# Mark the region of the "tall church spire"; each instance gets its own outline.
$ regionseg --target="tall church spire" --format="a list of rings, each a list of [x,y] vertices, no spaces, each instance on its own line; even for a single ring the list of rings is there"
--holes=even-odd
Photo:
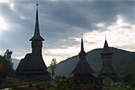
[[[81,50],[79,54],[80,56],[85,55],[86,55],[86,52],[84,51],[83,40],[83,34],[81,34]]]
[[[38,16],[38,2],[36,5],[37,7],[36,12],[36,16],[35,29],[34,36],[29,40],[32,41],[43,41],[44,40],[40,35],[39,27]]]
[[[22,59],[21,60],[16,70],[16,72],[15,72],[18,77],[22,77],[30,79],[29,78],[29,76],[32,80],[33,78],[35,79],[41,75],[43,76],[45,75],[49,75],[49,72],[47,70],[47,66],[46,66],[42,56],[42,45],[43,47],[42,41],[44,40],[40,35],[39,27],[38,18],[38,5],[37,3],[36,16],[36,20],[35,25],[34,36],[29,40],[31,41],[32,53],[25,54],[27,55]]]

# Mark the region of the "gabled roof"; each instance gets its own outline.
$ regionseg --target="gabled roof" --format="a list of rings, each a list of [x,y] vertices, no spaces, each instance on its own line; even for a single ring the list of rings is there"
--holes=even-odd
[[[34,36],[29,40],[32,41],[43,41],[44,40],[40,35],[39,27],[38,18],[38,3],[37,5],[36,16],[35,29]]]
[[[71,74],[89,74],[87,73],[91,74],[95,73],[92,69],[88,63],[86,59],[82,60],[79,60],[79,61],[76,66],[74,70],[73,70]]]
[[[108,45],[107,40],[105,40],[104,46],[103,50],[101,54],[107,54],[108,53],[112,54],[112,53]]]
[[[83,42],[83,38],[81,36],[81,50],[79,54],[79,56],[87,55],[87,54],[84,50]]]

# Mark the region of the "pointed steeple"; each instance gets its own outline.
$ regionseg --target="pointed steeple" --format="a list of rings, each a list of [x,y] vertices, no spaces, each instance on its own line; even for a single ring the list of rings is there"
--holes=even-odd
[[[110,53],[111,54],[112,53],[109,47],[105,36],[105,41],[103,50],[101,54],[105,54]]]
[[[84,52],[83,40],[83,36],[81,36],[81,50],[79,54],[80,56],[85,55],[87,55],[85,51]],[[82,33],[81,35],[83,35]]]
[[[83,46],[83,37],[81,33],[81,50],[80,53],[78,54],[80,60],[79,61],[74,69],[71,74],[81,74],[81,75],[85,75],[85,74],[92,74],[95,73],[88,63],[86,59],[86,55],[88,54],[84,51],[84,46]],[[92,77],[94,78],[94,76],[91,75],[90,78]],[[87,77],[87,76],[86,77]],[[88,79],[88,78],[87,79]]]
[[[35,29],[34,36],[29,40],[32,41],[43,41],[44,40],[40,35],[39,27],[38,18],[38,2],[36,5],[37,7],[36,12],[36,16]]]

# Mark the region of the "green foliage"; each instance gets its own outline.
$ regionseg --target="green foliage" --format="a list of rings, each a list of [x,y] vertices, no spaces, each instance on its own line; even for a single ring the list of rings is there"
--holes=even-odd
[[[36,86],[37,89],[40,89],[40,87],[38,83]]]
[[[135,88],[135,82],[132,82],[131,84],[131,88]]]
[[[132,73],[126,73],[123,79],[125,83],[129,83],[133,82],[133,77]]]
[[[53,58],[50,65],[51,72],[52,78],[54,77],[55,73],[54,69],[55,70],[56,69],[56,65],[57,63],[56,59]]]
[[[61,76],[59,75],[54,78],[56,79],[66,79],[66,77],[65,76]]]
[[[131,88],[133,89],[122,87],[110,86],[103,86],[104,89],[115,90],[135,90],[135,89]]]
[[[63,79],[60,79],[58,83],[57,82],[57,87],[63,89],[61,90],[66,90],[66,88],[71,88],[73,85],[72,78],[67,78]]]
[[[133,81],[135,84],[135,65],[133,68]]]
[[[30,85],[28,86],[32,88],[33,87],[32,84],[28,84]]]
[[[11,61],[11,59],[12,51],[7,50],[1,60],[0,67],[0,78],[4,79],[14,71],[13,69],[13,65]],[[1,81],[2,81],[2,80],[1,79]]]

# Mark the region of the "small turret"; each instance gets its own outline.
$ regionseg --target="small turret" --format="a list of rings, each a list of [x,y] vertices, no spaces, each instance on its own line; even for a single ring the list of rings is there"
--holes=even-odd
[[[105,40],[103,51],[101,53],[102,59],[112,59],[112,54],[113,54],[110,49],[108,45],[107,40]]]

